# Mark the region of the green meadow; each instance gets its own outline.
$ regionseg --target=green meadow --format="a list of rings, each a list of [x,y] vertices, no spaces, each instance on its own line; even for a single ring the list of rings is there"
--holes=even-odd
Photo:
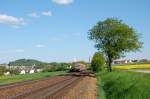
[[[97,73],[98,84],[99,86],[99,93],[100,99],[150,99],[150,74],[142,73],[133,72],[119,71],[116,71],[112,72],[105,72]]]

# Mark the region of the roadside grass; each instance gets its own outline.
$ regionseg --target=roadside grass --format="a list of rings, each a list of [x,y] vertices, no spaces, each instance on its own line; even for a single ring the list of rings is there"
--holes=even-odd
[[[65,74],[68,72],[66,71],[58,71],[54,72],[44,72],[31,74],[19,75],[14,75],[10,76],[12,75],[6,76],[0,76],[0,85],[12,83],[17,82],[31,80],[39,79],[53,76]]]
[[[132,72],[120,71],[117,71],[113,72],[106,72],[98,73],[96,74],[98,79],[99,85],[99,89],[102,90],[104,90],[106,98],[107,99],[150,99],[150,74],[140,73]],[[102,95],[100,95],[100,99],[102,99],[101,96]],[[102,93],[99,91],[100,94]]]
[[[112,66],[113,69],[121,69],[125,70],[134,69],[150,69],[150,64],[137,64],[133,65],[124,65],[116,66]]]
[[[106,99],[105,92],[103,88],[104,84],[102,81],[100,76],[98,74],[97,77],[96,76],[98,83],[97,82],[98,86],[98,93],[99,99]]]

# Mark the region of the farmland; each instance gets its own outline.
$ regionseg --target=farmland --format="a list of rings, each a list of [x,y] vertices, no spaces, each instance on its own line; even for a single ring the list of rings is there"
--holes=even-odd
[[[99,94],[101,98],[102,99],[149,99],[150,95],[150,85],[149,87],[150,79],[150,74],[140,73],[132,72],[120,71],[117,71],[113,72],[105,72],[99,73],[98,72],[97,77],[99,84]]]
[[[120,69],[124,70],[137,69],[150,69],[150,64],[136,64],[132,65],[123,65],[117,66],[113,66],[113,69]]]
[[[96,79],[92,77],[84,75],[84,77],[82,74],[78,73],[72,74],[73,73],[66,75],[50,77],[48,77],[44,79],[35,80],[23,82],[13,83],[14,84],[1,85],[0,88],[0,99],[10,99],[8,98],[15,99],[53,99],[78,99],[79,97],[82,99],[97,99],[97,94]],[[87,84],[88,82],[88,86],[84,86]],[[59,73],[54,73],[57,74]]]
[[[0,76],[0,85],[5,84],[17,82],[29,80],[41,79],[42,78],[53,76],[64,74],[68,73],[65,71],[58,71],[56,72],[44,72],[32,74],[20,75],[6,76]]]

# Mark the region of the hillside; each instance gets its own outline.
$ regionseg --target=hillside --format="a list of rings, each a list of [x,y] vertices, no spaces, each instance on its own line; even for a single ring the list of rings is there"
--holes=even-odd
[[[15,61],[9,62],[9,64],[7,65],[12,66],[31,66],[35,65],[38,66],[45,63],[42,62],[37,60],[31,59],[20,59]]]

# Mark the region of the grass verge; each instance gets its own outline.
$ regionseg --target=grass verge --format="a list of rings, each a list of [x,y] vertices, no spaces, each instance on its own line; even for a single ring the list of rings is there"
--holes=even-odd
[[[100,76],[98,74],[97,77],[96,76],[98,83],[97,82],[98,86],[98,93],[99,99],[106,99],[105,92],[103,88],[104,84],[102,81]]]
[[[115,72],[106,72],[98,73],[97,76],[98,80],[100,84],[99,83],[99,87],[100,91],[102,89],[105,91],[106,99],[150,99],[150,74],[141,73],[131,72],[121,71],[117,71]],[[101,91],[98,92],[101,94]],[[104,98],[99,97],[102,99]]]
[[[59,71],[55,72],[45,72],[30,74],[20,75],[6,76],[1,76],[0,79],[0,85],[5,84],[7,84],[17,82],[31,80],[39,79],[48,77],[53,76],[65,74],[68,72],[66,71]]]

